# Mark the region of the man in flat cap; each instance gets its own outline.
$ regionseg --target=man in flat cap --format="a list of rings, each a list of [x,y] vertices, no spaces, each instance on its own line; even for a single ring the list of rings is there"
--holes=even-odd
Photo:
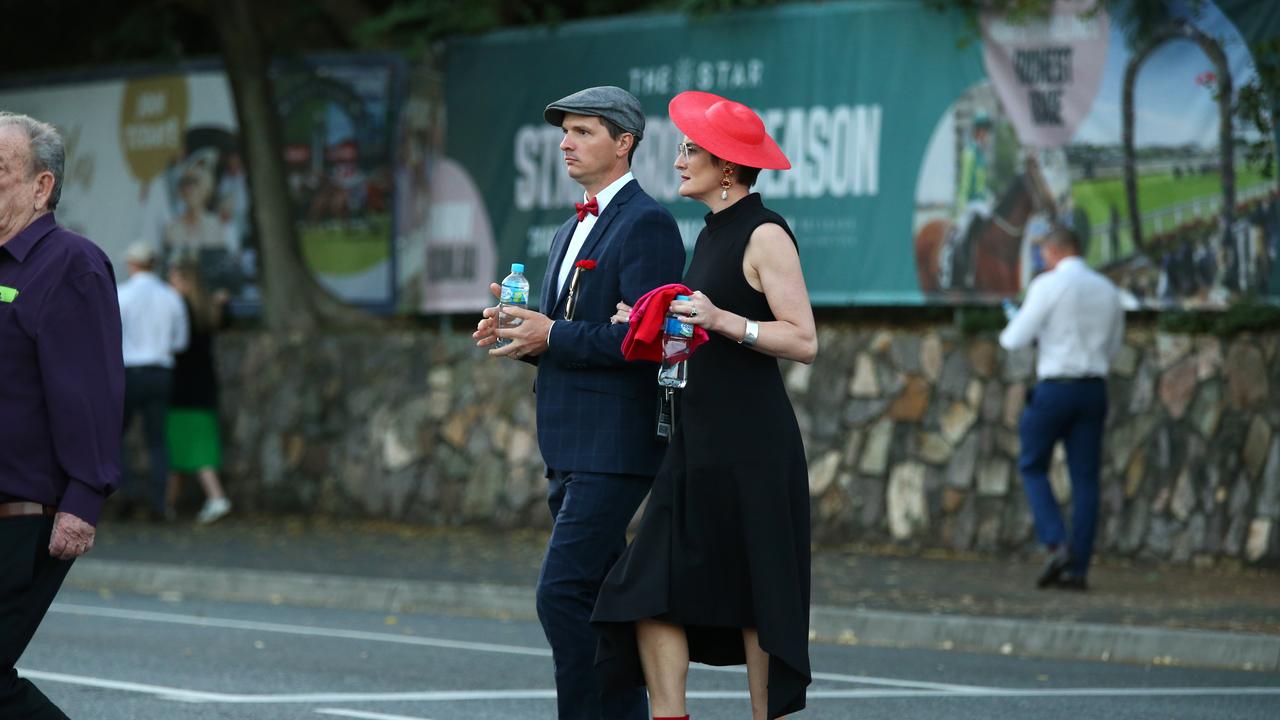
[[[584,199],[555,234],[541,291],[540,312],[507,309],[524,322],[513,328],[496,329],[497,308],[487,308],[474,336],[481,347],[492,347],[499,336],[512,342],[489,352],[537,364],[537,422],[540,448],[546,465],[553,528],[537,586],[537,611],[553,651],[560,720],[642,720],[648,717],[645,696],[639,688],[620,694],[602,692],[593,667],[596,637],[588,623],[600,583],[625,547],[625,529],[648,491],[666,446],[655,438],[656,368],[652,363],[628,363],[620,350],[627,326],[609,323],[619,300],[632,304],[650,289],[680,280],[686,256],[674,218],[638,186],[629,165],[644,131],[645,118],[638,100],[623,89],[607,86],[580,91],[546,106],[543,118],[565,132],[561,146],[568,175],[584,188]]]

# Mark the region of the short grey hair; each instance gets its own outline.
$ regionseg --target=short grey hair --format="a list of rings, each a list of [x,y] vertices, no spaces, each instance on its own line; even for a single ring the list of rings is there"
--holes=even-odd
[[[48,202],[48,210],[55,210],[60,199],[62,188],[66,154],[64,142],[59,132],[52,124],[40,121],[26,115],[4,111],[0,111],[0,129],[7,127],[16,127],[23,131],[28,138],[31,158],[28,169],[28,178],[47,171],[53,175],[54,183]]]

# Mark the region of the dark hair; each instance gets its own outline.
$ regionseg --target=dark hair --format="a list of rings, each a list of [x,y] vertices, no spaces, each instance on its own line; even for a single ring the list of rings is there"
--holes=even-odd
[[[186,292],[180,293],[190,308],[192,317],[197,328],[208,331],[217,325],[216,309],[214,301],[206,290],[196,258],[189,256],[185,256],[178,259],[169,269],[169,273],[180,275],[186,279],[188,284]]]
[[[637,148],[640,142],[640,138],[633,133],[625,130],[615,123],[608,119],[602,116],[597,116],[609,133],[610,137],[616,141],[625,133],[633,135],[633,142],[628,157],[628,164],[632,162]]]
[[[762,169],[747,166],[739,164],[735,164],[736,169],[735,178],[735,182],[742,184],[749,188],[755,184]],[[708,152],[708,154],[715,165],[722,168],[726,161]]]
[[[1048,232],[1043,237],[1040,242],[1044,243],[1051,244],[1059,248],[1070,251],[1075,254],[1081,254],[1082,248],[1079,236],[1071,229],[1063,225],[1055,223]]]

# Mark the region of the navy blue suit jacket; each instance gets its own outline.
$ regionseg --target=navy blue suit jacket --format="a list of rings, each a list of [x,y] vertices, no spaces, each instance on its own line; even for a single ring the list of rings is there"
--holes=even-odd
[[[554,320],[548,350],[536,359],[538,369],[536,386],[538,440],[547,470],[647,475],[655,474],[666,446],[654,439],[657,399],[656,364],[625,361],[620,348],[628,326],[609,322],[619,299],[633,305],[639,297],[658,286],[681,281],[686,256],[676,223],[669,212],[641,190],[634,179],[620,189],[600,215],[575,260],[594,259],[597,267],[581,272],[572,320],[563,318],[572,272],[563,289],[553,297],[559,270],[578,220],[573,215],[558,229],[551,246],[546,275],[541,288],[541,312]]]

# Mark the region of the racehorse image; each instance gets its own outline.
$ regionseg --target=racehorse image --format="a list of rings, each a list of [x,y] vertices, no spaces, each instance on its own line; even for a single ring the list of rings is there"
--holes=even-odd
[[[938,219],[928,222],[913,239],[918,281],[924,293],[972,293],[1009,297],[1020,291],[1020,258],[1023,232],[1029,217],[1043,210],[1053,211],[1051,195],[1033,157],[1027,156],[1025,171],[1012,181],[989,217],[980,217],[971,222],[966,237],[953,237],[954,220]]]

